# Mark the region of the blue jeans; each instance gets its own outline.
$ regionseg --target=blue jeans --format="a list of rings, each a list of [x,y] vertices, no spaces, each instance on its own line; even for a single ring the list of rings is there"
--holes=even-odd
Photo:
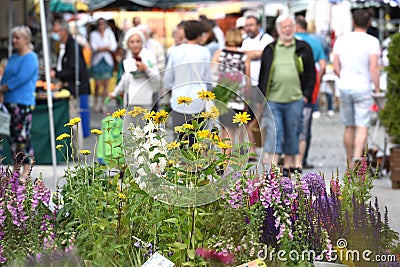
[[[267,101],[272,113],[272,119],[271,114],[268,109],[264,112],[264,116],[266,128],[266,142],[264,142],[264,152],[290,155],[294,155],[298,154],[299,142],[299,136],[302,129],[302,113],[305,100],[301,99],[296,101],[288,103],[280,103],[269,101]]]

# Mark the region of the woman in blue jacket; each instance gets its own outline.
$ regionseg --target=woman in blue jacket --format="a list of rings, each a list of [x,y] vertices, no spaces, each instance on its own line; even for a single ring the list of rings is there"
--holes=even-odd
[[[19,171],[18,169],[21,163],[24,165],[22,176],[25,179],[28,174],[33,155],[33,150],[31,144],[32,111],[35,105],[35,92],[39,66],[37,54],[33,50],[33,46],[31,43],[31,30],[26,26],[17,26],[11,30],[12,42],[15,53],[9,58],[0,84],[0,102],[3,102],[11,115],[10,134],[9,140],[14,164],[14,171]]]

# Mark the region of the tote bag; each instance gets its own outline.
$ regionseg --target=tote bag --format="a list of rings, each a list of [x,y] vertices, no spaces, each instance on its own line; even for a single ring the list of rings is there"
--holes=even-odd
[[[10,126],[11,116],[6,107],[2,104],[0,104],[0,138],[9,137],[10,135]]]

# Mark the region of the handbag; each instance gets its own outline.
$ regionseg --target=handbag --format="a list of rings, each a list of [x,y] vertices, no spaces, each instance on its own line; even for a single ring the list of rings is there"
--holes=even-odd
[[[11,116],[4,104],[1,103],[0,106],[0,138],[9,137],[10,135],[10,130]]]

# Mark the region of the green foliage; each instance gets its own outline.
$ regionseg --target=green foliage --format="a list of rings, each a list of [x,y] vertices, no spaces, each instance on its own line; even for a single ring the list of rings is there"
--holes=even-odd
[[[376,251],[392,247],[399,236],[389,229],[386,217],[383,223],[377,206],[367,205],[373,178],[369,172],[365,160],[344,175],[342,185],[335,179],[331,185],[331,195],[327,194],[324,178],[316,174],[297,175],[296,182],[284,177],[275,169],[266,175],[249,172],[250,165],[246,163],[248,155],[239,150],[248,148],[248,144],[229,147],[227,140],[219,140],[217,132],[202,130],[206,122],[195,119],[177,129],[182,139],[167,143],[164,132],[157,122],[166,114],[145,113],[148,123],[144,127],[130,123],[124,137],[124,162],[117,157],[106,166],[94,163],[87,165],[85,157],[73,167],[68,167],[65,173],[65,184],[53,198],[59,209],[57,216],[57,245],[63,250],[71,251],[75,247],[79,259],[94,266],[141,266],[156,251],[169,259],[177,266],[215,266],[238,265],[255,259],[263,248],[274,249],[273,258],[268,264],[281,264],[277,258],[278,250],[295,251],[315,250],[318,255],[324,249],[331,251],[332,247],[339,238],[345,237],[353,247],[360,244],[358,237],[369,235],[362,249],[372,248]],[[224,197],[198,205],[177,205],[171,205],[170,201],[189,196],[178,195],[186,189],[195,187],[200,189],[210,185]],[[295,260],[286,262],[284,266],[311,266],[312,260]],[[218,188],[216,181],[231,178],[226,188]],[[179,196],[164,198],[168,189]],[[153,182],[161,176],[168,184]],[[186,142],[193,135],[193,143]],[[120,145],[111,140],[110,145]]]
[[[57,217],[58,234],[63,248],[70,244],[65,240],[72,240],[79,256],[83,260],[91,262],[95,266],[141,266],[156,250],[179,266],[207,266],[207,262],[196,254],[196,249],[205,246],[206,241],[210,239],[220,231],[218,226],[225,207],[221,205],[221,200],[207,202],[200,206],[195,205],[184,207],[169,205],[157,200],[155,195],[149,194],[148,187],[157,175],[165,175],[165,179],[172,183],[179,183],[183,180],[183,185],[203,186],[222,176],[227,158],[225,144],[217,137],[219,133],[203,132],[199,134],[207,120],[194,120],[181,129],[183,137],[181,143],[177,142],[170,143],[167,156],[165,136],[158,124],[166,121],[161,119],[164,113],[141,113],[146,111],[137,109],[129,115],[136,118],[140,113],[149,120],[145,127],[139,123],[143,120],[136,120],[136,124],[131,123],[125,141],[125,155],[111,159],[108,165],[100,165],[93,161],[89,166],[86,162],[86,156],[73,167],[68,166],[64,177],[66,182],[58,191],[55,201],[60,207]],[[240,163],[244,157],[235,151],[232,161],[232,168],[244,170]],[[120,145],[120,138],[107,140],[112,149]],[[190,144],[186,141],[190,134],[195,136],[197,146]],[[95,130],[99,136],[113,129],[104,127],[102,131]],[[120,118],[126,113],[123,109],[112,117]],[[129,164],[137,164],[136,168],[128,168]],[[180,157],[184,158],[184,163],[179,165]],[[161,185],[154,184],[158,189],[162,189]],[[207,116],[216,117],[211,112]],[[65,140],[58,138],[66,144]]]
[[[12,172],[8,167],[0,166],[0,264],[8,264],[17,260],[21,262],[21,265],[26,262],[34,263],[41,257],[52,254],[55,250],[54,243],[55,234],[54,223],[55,219],[50,206],[51,191],[45,185],[41,177],[33,182],[29,177],[25,180],[20,180],[18,171]]]
[[[391,36],[391,41],[388,48],[388,54],[389,64],[386,69],[388,76],[387,84],[386,101],[384,108],[380,110],[379,117],[381,120],[382,125],[385,126],[388,134],[392,138],[392,142],[396,144],[400,144],[400,78],[400,33],[396,33]]]

